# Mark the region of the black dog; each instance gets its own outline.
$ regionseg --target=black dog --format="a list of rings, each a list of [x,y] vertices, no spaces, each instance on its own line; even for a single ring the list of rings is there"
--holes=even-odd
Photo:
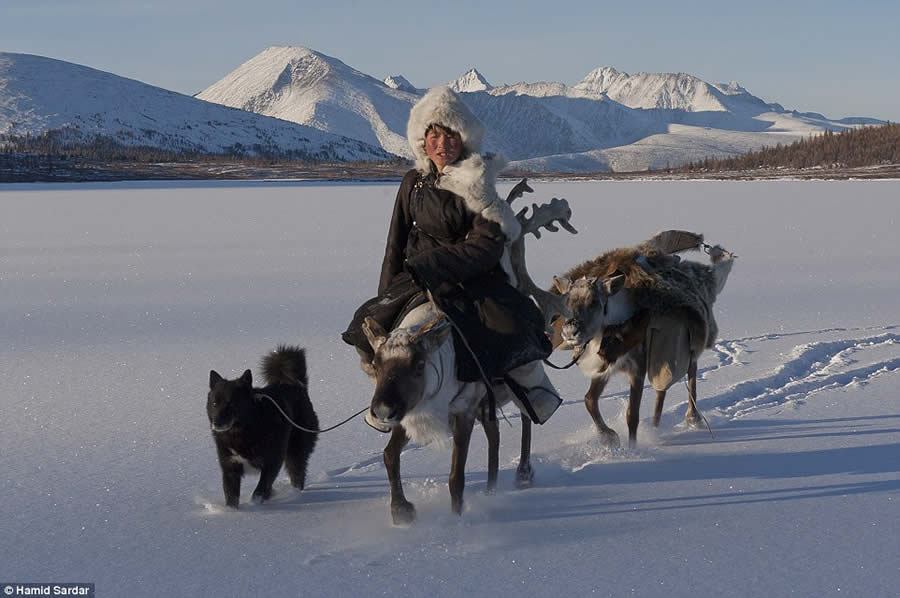
[[[282,345],[262,359],[261,367],[267,387],[253,389],[251,370],[247,370],[237,380],[225,380],[216,371],[210,371],[210,390],[208,394],[207,410],[223,476],[223,486],[226,503],[229,507],[238,508],[241,482],[245,464],[260,470],[260,478],[252,497],[253,502],[260,503],[271,498],[272,486],[284,462],[293,487],[303,490],[305,482],[307,464],[318,435],[299,430],[291,425],[267,396],[274,400],[287,416],[299,425],[312,430],[319,430],[318,420],[307,393],[306,359],[303,349]]]

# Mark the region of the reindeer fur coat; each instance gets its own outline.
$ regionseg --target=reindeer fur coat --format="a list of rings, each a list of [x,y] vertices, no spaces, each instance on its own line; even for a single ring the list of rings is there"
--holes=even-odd
[[[480,123],[451,90],[439,87],[425,95],[411,112],[407,136],[417,158],[416,167],[405,175],[395,201],[379,283],[378,295],[361,306],[343,337],[345,341],[370,352],[360,324],[369,315],[390,331],[410,309],[426,301],[420,290],[429,289],[441,309],[458,325],[488,377],[494,378],[518,366],[549,356],[552,348],[544,332],[542,315],[533,302],[511,286],[512,273],[506,249],[521,234],[520,226],[508,204],[498,196],[495,187],[496,175],[505,165],[501,157],[478,154],[483,133]],[[424,134],[429,124],[439,124],[462,134],[464,152],[461,159],[438,175],[424,151]],[[457,331],[453,329],[460,381],[481,380],[478,368]]]

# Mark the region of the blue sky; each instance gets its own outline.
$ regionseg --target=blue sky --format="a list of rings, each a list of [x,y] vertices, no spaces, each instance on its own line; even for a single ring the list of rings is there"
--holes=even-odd
[[[269,45],[300,45],[325,53],[379,79],[389,74],[402,74],[420,88],[447,82],[475,65],[493,84],[548,80],[574,84],[598,66],[612,66],[625,72],[687,72],[710,82],[738,81],[758,97],[803,111],[819,111],[830,117],[867,116],[900,121],[900,3],[896,0],[817,1],[757,0],[736,5],[727,1],[608,2],[555,0],[506,2],[459,0],[437,3],[383,0],[322,0],[317,2],[206,0],[0,0],[0,51],[30,53],[71,61],[188,94],[199,92]]]

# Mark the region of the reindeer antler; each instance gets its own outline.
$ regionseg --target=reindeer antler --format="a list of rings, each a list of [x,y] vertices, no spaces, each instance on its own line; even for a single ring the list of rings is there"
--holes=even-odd
[[[510,252],[511,263],[517,280],[517,289],[527,296],[531,296],[537,303],[544,315],[546,331],[551,334],[550,320],[557,314],[568,315],[568,309],[562,297],[545,291],[534,283],[528,273],[525,261],[525,245],[524,238],[527,233],[531,233],[538,239],[541,235],[540,228],[555,232],[559,230],[557,224],[572,234],[577,234],[577,230],[570,225],[571,210],[566,199],[553,198],[550,202],[542,205],[532,204],[532,215],[526,218],[527,208],[523,208],[516,216],[522,227],[521,236],[511,245]],[[523,179],[510,191],[507,201],[511,203],[515,199],[522,196],[526,192],[534,192],[527,184],[527,179]]]
[[[516,216],[522,226],[522,236],[530,232],[537,238],[541,238],[540,227],[556,233],[559,230],[553,222],[556,222],[571,234],[577,234],[577,230],[568,222],[572,212],[566,199],[552,198],[550,202],[539,206],[532,204],[532,217],[525,217],[528,208],[523,208]]]
[[[514,200],[523,196],[525,192],[529,193],[533,193],[533,189],[527,184],[527,178],[523,178],[522,180],[513,187],[507,197],[506,201],[511,204]]]

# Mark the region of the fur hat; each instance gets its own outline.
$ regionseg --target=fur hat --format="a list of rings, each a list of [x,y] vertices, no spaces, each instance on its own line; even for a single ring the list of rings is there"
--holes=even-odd
[[[430,125],[437,124],[459,133],[463,144],[463,156],[480,152],[484,133],[484,126],[462,101],[449,87],[443,86],[430,89],[411,109],[407,130],[407,138],[416,160],[416,168],[425,175],[431,170],[431,162],[425,150],[425,132]]]

